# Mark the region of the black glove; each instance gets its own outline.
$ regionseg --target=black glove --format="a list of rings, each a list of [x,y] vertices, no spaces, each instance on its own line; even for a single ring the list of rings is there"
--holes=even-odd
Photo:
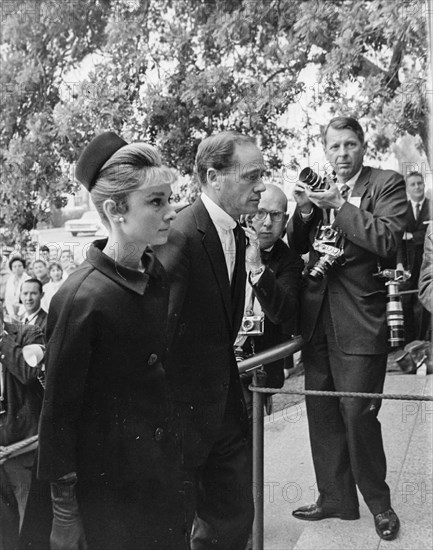
[[[83,526],[77,502],[75,488],[77,482],[75,474],[71,480],[64,481],[62,480],[51,484],[51,494],[53,513],[53,521],[50,539],[50,550],[87,550],[87,545]]]

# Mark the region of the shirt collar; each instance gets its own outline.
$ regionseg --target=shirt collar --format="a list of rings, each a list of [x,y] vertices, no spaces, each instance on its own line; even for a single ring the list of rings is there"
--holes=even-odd
[[[415,201],[411,199],[409,199],[411,203],[414,210],[415,210],[417,204],[419,204],[421,209],[423,204],[425,200],[425,196],[421,201]]]
[[[29,323],[35,319],[38,315],[42,308],[41,305],[38,310],[30,314],[27,314],[27,312],[24,316],[23,322],[27,321]]]
[[[361,167],[358,172],[347,181],[345,183],[341,182],[338,182],[337,185],[340,189],[343,185],[347,185],[349,187],[350,191],[353,191],[353,189],[360,174],[362,170],[362,167]]]
[[[117,263],[111,258],[102,252],[106,244],[108,239],[101,239],[93,242],[89,248],[87,254],[87,261],[96,269],[120,285],[137,293],[143,295],[147,287],[150,277],[156,278],[160,276],[163,269],[156,259],[152,250],[148,247],[142,257],[142,263],[145,268],[145,273],[130,269]]]
[[[202,201],[211,218],[212,222],[220,228],[224,230],[233,230],[236,226],[236,221],[219,206],[208,196],[204,193],[202,193],[201,196]]]

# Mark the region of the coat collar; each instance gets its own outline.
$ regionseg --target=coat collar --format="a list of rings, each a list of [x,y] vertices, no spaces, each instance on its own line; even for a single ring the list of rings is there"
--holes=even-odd
[[[107,239],[94,241],[89,248],[87,254],[87,262],[106,276],[120,285],[143,296],[151,277],[156,278],[161,277],[163,268],[156,259],[152,250],[149,248],[145,251],[142,257],[142,262],[145,267],[145,273],[133,270],[116,263],[109,257],[102,252],[107,242]]]

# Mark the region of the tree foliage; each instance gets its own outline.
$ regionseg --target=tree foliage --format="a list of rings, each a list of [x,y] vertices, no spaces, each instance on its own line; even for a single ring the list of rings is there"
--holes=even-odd
[[[397,2],[342,0],[143,0],[89,1],[75,0],[62,4],[62,18],[54,3],[41,2],[41,13],[36,17],[21,17],[27,2],[16,2],[17,9],[3,20],[2,51],[2,112],[1,151],[3,167],[1,197],[10,202],[0,212],[4,221],[22,228],[28,226],[54,203],[59,204],[75,185],[67,166],[75,162],[82,147],[99,131],[111,129],[130,139],[145,139],[160,146],[167,163],[177,168],[181,174],[192,175],[196,146],[206,135],[229,128],[257,136],[271,172],[282,167],[282,151],[289,143],[297,153],[301,142],[307,149],[318,136],[318,125],[311,122],[325,105],[334,113],[353,114],[360,118],[371,134],[377,155],[385,152],[400,134],[418,136],[425,151],[429,152],[426,94],[426,38],[424,1]],[[90,54],[95,53],[96,65],[81,81],[65,85],[65,74]],[[295,128],[281,122],[289,106],[297,103],[307,111],[307,128]],[[313,92],[306,90],[299,73],[310,66],[318,70]],[[307,107],[299,100],[308,94]]]

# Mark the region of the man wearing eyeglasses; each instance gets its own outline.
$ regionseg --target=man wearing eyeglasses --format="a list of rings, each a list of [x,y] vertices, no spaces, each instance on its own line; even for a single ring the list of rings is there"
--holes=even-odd
[[[272,184],[266,184],[266,191],[262,193],[257,213],[246,218],[247,225],[245,229],[249,242],[246,253],[246,266],[248,275],[243,323],[235,343],[235,354],[241,359],[278,344],[297,331],[298,298],[300,290],[303,261],[298,253],[288,247],[282,240],[288,218],[287,209],[287,197],[280,188]],[[268,364],[260,375],[265,377],[266,386],[280,388],[284,383],[284,359]],[[250,377],[244,377],[242,381],[250,417],[252,404],[248,386],[251,382]],[[262,334],[260,328],[260,323],[263,327]]]

